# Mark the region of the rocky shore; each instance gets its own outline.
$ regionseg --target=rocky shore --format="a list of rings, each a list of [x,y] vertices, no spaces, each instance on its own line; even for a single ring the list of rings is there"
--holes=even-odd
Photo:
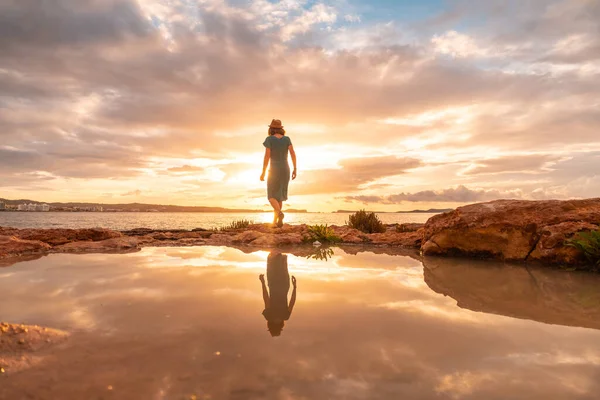
[[[331,226],[331,232],[341,240],[340,244],[376,247],[419,249],[423,255],[476,257],[510,261],[536,261],[544,264],[574,266],[584,264],[584,259],[577,249],[567,246],[565,242],[579,232],[600,229],[600,199],[565,201],[529,201],[503,200],[466,206],[431,218],[424,224],[410,224],[388,225],[384,233],[367,234],[347,226]],[[50,253],[128,252],[151,246],[232,246],[253,249],[309,245],[315,240],[310,236],[308,225],[285,225],[281,228],[273,228],[266,224],[256,224],[240,230],[213,231],[199,228],[192,230],[156,230],[141,228],[122,232],[105,229],[20,229],[0,226],[0,265],[10,265],[16,258],[37,257]]]

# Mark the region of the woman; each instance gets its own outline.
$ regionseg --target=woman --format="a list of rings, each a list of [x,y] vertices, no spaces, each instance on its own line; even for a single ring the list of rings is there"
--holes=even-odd
[[[273,119],[269,126],[268,135],[264,142],[265,150],[263,169],[260,180],[264,182],[266,170],[270,163],[269,174],[267,182],[267,191],[268,199],[274,210],[274,216],[273,225],[281,228],[283,225],[284,213],[282,212],[283,202],[287,200],[288,196],[288,186],[290,178],[290,170],[288,162],[288,152],[291,156],[294,168],[291,176],[292,180],[296,178],[297,173],[296,162],[296,155],[290,138],[285,135],[285,131],[280,120]]]
[[[272,336],[280,336],[286,320],[290,318],[292,312],[296,301],[296,294],[297,286],[296,279],[293,275],[291,279],[293,289],[289,305],[287,299],[290,286],[290,280],[287,261],[287,255],[277,252],[272,252],[268,255],[267,262],[267,269],[268,291],[265,282],[264,274],[259,275],[259,280],[261,281],[264,304],[265,308],[262,314],[267,321],[267,327]]]

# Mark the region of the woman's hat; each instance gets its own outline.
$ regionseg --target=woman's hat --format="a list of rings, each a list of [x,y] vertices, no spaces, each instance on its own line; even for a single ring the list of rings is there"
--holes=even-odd
[[[283,126],[281,120],[273,119],[270,125],[269,124],[269,128],[283,128]]]

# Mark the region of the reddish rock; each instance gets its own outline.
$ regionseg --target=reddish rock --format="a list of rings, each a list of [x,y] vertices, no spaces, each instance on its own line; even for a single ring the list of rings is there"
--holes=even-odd
[[[233,243],[233,235],[222,233],[215,233],[211,235],[211,237],[206,240],[206,244],[209,245],[221,246],[225,246],[229,245]]]
[[[426,225],[422,223],[405,223],[403,224],[398,224],[396,227],[396,231],[399,232],[403,233],[408,232],[416,232],[418,231]]]
[[[303,236],[298,233],[282,233],[280,234],[264,234],[260,236],[249,244],[253,246],[276,247],[283,246],[303,244]]]
[[[233,243],[242,243],[246,244],[251,242],[255,240],[264,235],[265,234],[257,231],[245,231],[233,237],[232,240]]]
[[[0,259],[4,258],[21,256],[47,252],[52,247],[49,245],[40,241],[30,240],[25,240],[12,236],[0,236]]]
[[[81,241],[73,242],[58,246],[55,246],[52,250],[52,252],[66,253],[84,253],[121,252],[134,251],[139,249],[139,242],[137,238],[129,237],[120,237],[118,238],[114,238],[101,241]]]
[[[529,256],[528,260],[534,260],[552,264],[560,264],[573,265],[578,264],[583,261],[581,253],[573,247],[564,245],[565,241],[569,240],[578,232],[594,230],[600,229],[600,226],[584,222],[566,222],[558,224],[542,227],[539,234],[540,238],[534,250]]]
[[[425,225],[422,250],[425,255],[456,255],[473,256],[506,260],[524,261],[530,259],[558,263],[572,264],[578,260],[577,254],[569,248],[565,248],[564,239],[572,236],[582,230],[596,229],[600,223],[600,199],[564,201],[532,201],[502,200],[465,206],[450,212],[432,217]]]
[[[63,340],[68,337],[68,333],[61,331],[44,327],[19,324],[12,324],[4,322],[0,322],[0,355],[10,353],[19,353],[27,351],[35,351],[47,346],[50,343],[55,343]]]
[[[27,229],[15,230],[14,235],[22,239],[29,240],[37,240],[54,246],[76,241],[99,241],[124,236],[119,232],[101,228],[92,228],[90,229]]]
[[[356,229],[352,228],[348,226],[331,226],[333,233],[341,239],[343,243],[361,244],[369,241],[370,240],[366,234]]]
[[[35,352],[42,350],[61,342],[68,338],[69,334],[66,332],[38,326],[10,324],[4,322],[0,322],[0,369],[0,382],[5,376],[9,376],[25,369],[29,368],[41,359]]]
[[[422,230],[414,231],[399,232],[394,228],[390,228],[384,233],[375,233],[366,235],[370,242],[377,245],[386,245],[408,247],[418,247],[421,245],[423,232]]]

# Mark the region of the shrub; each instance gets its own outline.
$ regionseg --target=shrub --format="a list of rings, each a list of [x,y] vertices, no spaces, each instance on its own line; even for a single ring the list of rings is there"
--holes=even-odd
[[[600,268],[600,230],[598,231],[581,232],[571,239],[565,242],[566,245],[577,249],[583,253],[588,262],[598,268]]]
[[[309,225],[308,228],[308,238],[306,238],[306,241],[318,241],[322,243],[336,243],[341,242],[341,238],[336,235],[333,231],[332,228],[327,225]]]
[[[364,210],[361,210],[349,216],[347,223],[351,228],[357,229],[365,233],[382,233],[386,231],[386,227],[379,219],[375,213],[371,212],[369,213]]]
[[[231,223],[228,225],[222,226],[219,231],[235,230],[244,229],[248,227],[252,224],[252,221],[251,221],[243,219],[241,220],[236,220]]]

